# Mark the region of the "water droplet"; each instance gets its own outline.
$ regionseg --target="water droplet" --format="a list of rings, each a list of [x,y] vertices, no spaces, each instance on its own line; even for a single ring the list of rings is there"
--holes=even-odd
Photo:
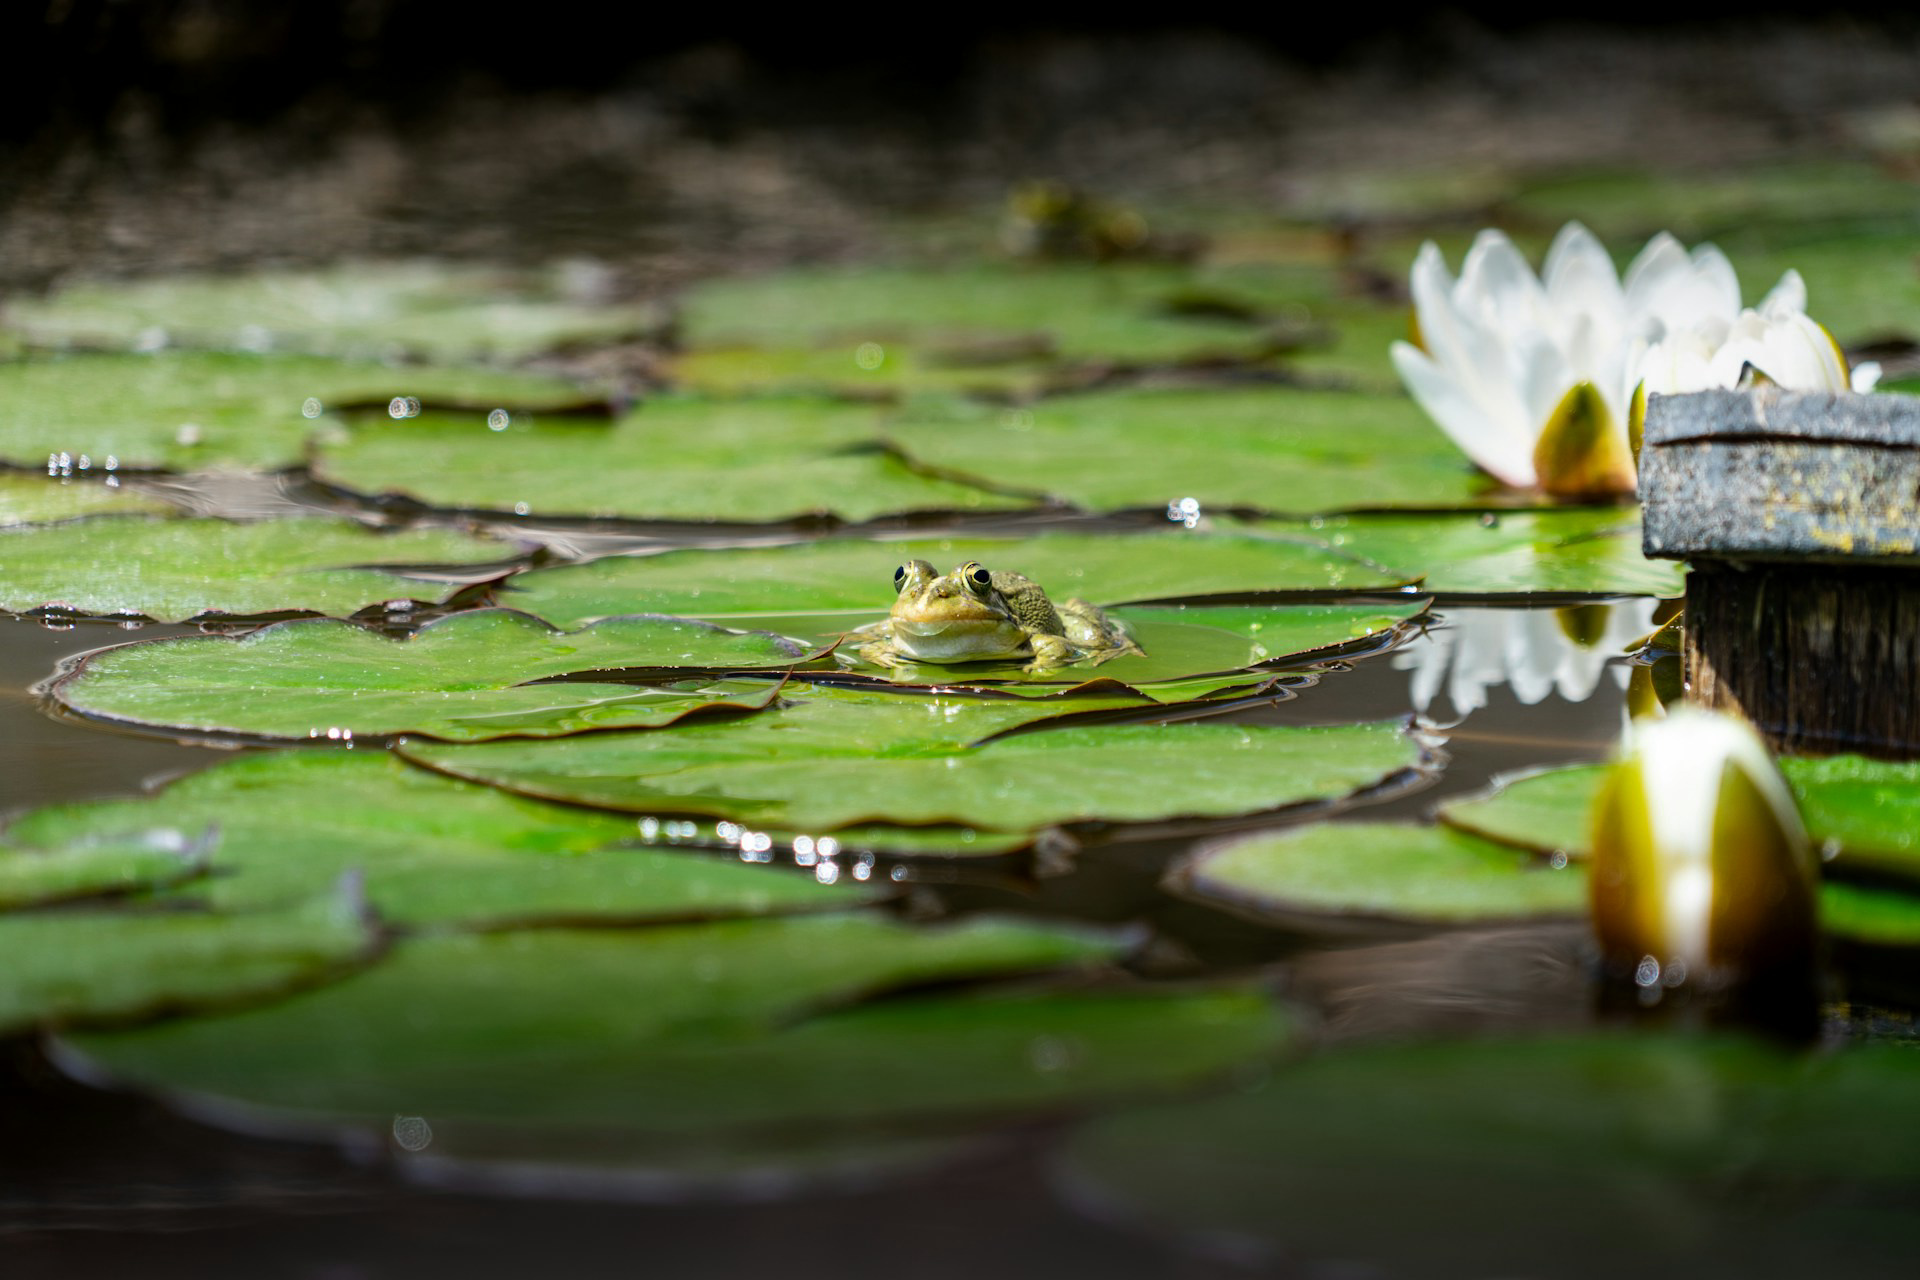
[[[396,396],[389,403],[388,410],[390,417],[396,420],[417,417],[421,411],[421,403],[417,398],[409,396]]]
[[[840,875],[838,865],[829,861],[823,861],[816,867],[815,874],[817,882],[823,885],[830,885],[836,883]]]
[[[861,370],[871,371],[879,369],[886,359],[885,349],[879,344],[872,342],[863,342],[857,347],[854,354],[854,361]]]
[[[1634,975],[1634,980],[1637,986],[1643,988],[1653,988],[1661,979],[1661,966],[1655,957],[1649,955],[1643,957],[1636,968]]]
[[[530,507],[528,503],[524,502],[518,502],[514,504],[513,511],[516,516],[527,516],[530,512]]]
[[[197,445],[202,442],[203,434],[202,428],[198,424],[189,422],[178,425],[175,434],[175,440],[178,445],[189,447]]]
[[[414,1116],[395,1116],[392,1126],[394,1142],[406,1151],[417,1152],[425,1149],[432,1143],[433,1135],[430,1125],[424,1117]]]
[[[486,421],[490,430],[497,432],[505,431],[511,424],[511,416],[505,409],[497,408],[489,413]]]
[[[318,398],[309,397],[303,402],[301,411],[304,418],[311,419],[318,418],[324,412],[324,406]]]

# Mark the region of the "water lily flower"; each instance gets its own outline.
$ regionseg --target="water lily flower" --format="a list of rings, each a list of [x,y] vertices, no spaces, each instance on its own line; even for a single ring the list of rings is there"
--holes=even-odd
[[[1655,235],[1620,276],[1598,239],[1576,222],[1557,234],[1538,277],[1505,234],[1489,229],[1478,235],[1455,281],[1438,247],[1429,241],[1417,255],[1411,275],[1417,342],[1395,342],[1391,353],[1396,368],[1418,403],[1479,466],[1508,485],[1575,498],[1632,493],[1636,477],[1628,426],[1644,407],[1644,395],[1734,386],[1754,373],[1795,389],[1845,389],[1853,383],[1838,347],[1805,313],[1805,284],[1790,270],[1758,308],[1742,311],[1738,279],[1727,257],[1710,244],[1688,251],[1670,234]],[[1878,372],[1862,366],[1861,381],[1869,385]]]
[[[1743,720],[1700,710],[1682,708],[1662,719],[1637,723],[1626,755],[1612,768],[1596,799],[1592,817],[1591,906],[1596,933],[1608,963],[1644,988],[1671,987],[1695,979],[1710,985],[1803,967],[1814,952],[1817,861],[1789,790],[1762,741]]]

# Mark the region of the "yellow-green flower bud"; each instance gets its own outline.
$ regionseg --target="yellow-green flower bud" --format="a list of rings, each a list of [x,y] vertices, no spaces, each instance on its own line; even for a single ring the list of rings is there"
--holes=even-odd
[[[1814,952],[1818,865],[1790,792],[1761,740],[1743,720],[1685,708],[1663,719],[1637,722],[1628,749],[1602,785],[1592,817],[1593,850],[1591,900],[1594,927],[1607,965],[1643,987],[1672,987],[1687,983],[1720,986],[1759,976],[1804,971]]]

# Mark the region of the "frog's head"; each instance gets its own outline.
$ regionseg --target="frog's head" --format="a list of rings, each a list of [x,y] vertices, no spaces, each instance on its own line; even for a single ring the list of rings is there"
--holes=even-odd
[[[977,627],[993,632],[1008,624],[1012,616],[1007,604],[993,584],[990,572],[976,562],[968,561],[946,575],[937,575],[930,564],[916,559],[900,566],[894,573],[898,594],[890,614],[898,630],[903,624],[910,629],[971,630]]]

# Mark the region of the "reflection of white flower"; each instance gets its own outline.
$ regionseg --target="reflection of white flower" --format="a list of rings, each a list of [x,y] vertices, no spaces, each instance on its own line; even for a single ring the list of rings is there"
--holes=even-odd
[[[1666,232],[1652,238],[1621,277],[1598,239],[1576,222],[1558,234],[1537,277],[1505,234],[1490,229],[1478,235],[1455,281],[1436,245],[1424,244],[1411,270],[1418,342],[1394,344],[1391,358],[1415,399],[1476,464],[1509,485],[1577,496],[1632,492],[1635,474],[1626,434],[1627,416],[1648,363],[1658,370],[1647,389],[1657,392],[1735,385],[1748,365],[1783,386],[1810,389],[1848,385],[1844,360],[1822,330],[1804,315],[1805,289],[1797,273],[1789,272],[1758,309],[1742,313],[1737,275],[1722,252],[1708,244],[1689,251]]]
[[[1637,724],[1621,760],[1610,772],[1594,804],[1591,888],[1596,932],[1608,959],[1645,987],[1678,985],[1694,974],[1716,978],[1805,962],[1813,947],[1817,863],[1791,794],[1766,748],[1749,725],[1733,716],[1681,709],[1664,719]]]
[[[1593,607],[1605,612],[1604,622],[1584,644],[1569,637],[1568,610],[1447,609],[1439,627],[1393,653],[1394,667],[1415,672],[1409,689],[1416,709],[1426,713],[1443,691],[1455,717],[1462,719],[1488,704],[1490,688],[1506,684],[1518,702],[1532,707],[1555,693],[1568,702],[1583,702],[1592,697],[1609,670],[1615,687],[1624,689],[1629,670],[1619,661],[1626,647],[1649,630],[1655,602],[1648,600]],[[1590,611],[1581,621],[1591,622]]]

